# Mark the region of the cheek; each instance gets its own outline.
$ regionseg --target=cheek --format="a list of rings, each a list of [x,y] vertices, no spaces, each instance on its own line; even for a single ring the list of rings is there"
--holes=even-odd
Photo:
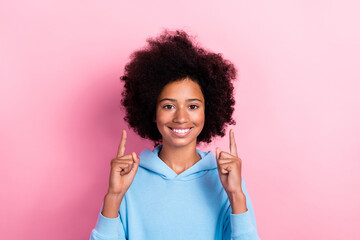
[[[161,135],[163,135],[164,129],[164,123],[165,123],[162,118],[161,116],[157,116],[157,118],[156,122],[157,128]]]
[[[166,124],[169,120],[169,113],[166,113],[160,110],[159,109],[156,113],[156,121],[157,127],[161,133],[161,129],[165,126],[163,125]]]
[[[166,114],[162,113],[161,111],[157,111],[156,116],[156,122],[159,123],[163,123],[166,119]]]
[[[200,125],[204,125],[205,119],[205,114],[206,113],[202,112],[200,113],[195,116],[194,117],[194,121],[195,121]]]

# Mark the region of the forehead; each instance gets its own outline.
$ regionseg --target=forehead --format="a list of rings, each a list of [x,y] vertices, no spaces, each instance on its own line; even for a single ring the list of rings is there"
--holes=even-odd
[[[186,99],[191,98],[198,98],[202,100],[204,100],[204,96],[203,95],[200,87],[198,83],[195,82],[188,78],[186,78],[183,80],[171,82],[164,86],[161,92],[160,92],[158,100],[160,100],[163,98]]]

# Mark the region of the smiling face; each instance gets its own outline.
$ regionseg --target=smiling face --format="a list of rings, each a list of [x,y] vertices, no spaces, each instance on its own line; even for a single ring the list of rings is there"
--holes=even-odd
[[[199,85],[188,78],[187,79],[168,83],[162,90],[157,101],[155,122],[159,131],[162,136],[162,141],[164,146],[181,147],[192,145],[196,146],[197,137],[201,132],[203,128],[205,120],[205,100]]]

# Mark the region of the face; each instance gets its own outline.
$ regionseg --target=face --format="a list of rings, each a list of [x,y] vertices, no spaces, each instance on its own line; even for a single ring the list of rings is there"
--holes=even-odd
[[[201,132],[203,128],[205,120],[205,101],[199,85],[195,82],[187,78],[186,79],[169,83],[163,88],[157,100],[156,113],[156,117],[155,121],[158,129],[162,136],[163,145],[170,145],[174,147],[181,147],[193,144],[196,146],[196,141],[197,137]]]

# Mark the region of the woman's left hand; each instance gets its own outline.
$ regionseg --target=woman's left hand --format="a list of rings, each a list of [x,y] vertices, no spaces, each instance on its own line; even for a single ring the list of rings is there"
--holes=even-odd
[[[229,197],[240,196],[244,196],[241,185],[241,170],[242,160],[238,157],[233,128],[231,129],[229,134],[230,146],[230,153],[223,151],[218,147],[216,149],[216,158],[218,167],[219,175],[221,182],[226,192]]]

